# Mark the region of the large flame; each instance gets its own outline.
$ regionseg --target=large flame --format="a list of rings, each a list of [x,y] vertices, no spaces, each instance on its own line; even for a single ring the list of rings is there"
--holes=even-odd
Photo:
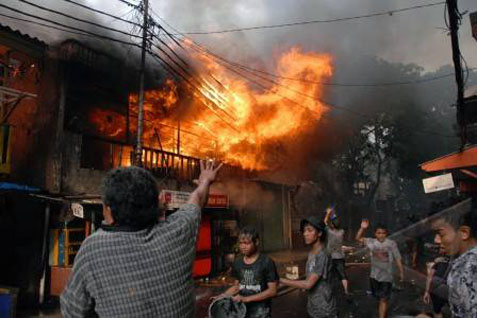
[[[271,168],[270,158],[275,155],[270,152],[279,151],[277,145],[309,132],[314,129],[327,108],[320,100],[323,94],[323,87],[317,83],[330,79],[332,72],[332,59],[330,55],[311,52],[303,52],[299,47],[294,47],[278,58],[273,77],[262,72],[255,76],[240,69],[230,69],[202,54],[197,53],[196,58],[200,78],[181,86],[169,79],[161,89],[146,91],[145,98],[144,142],[146,146],[201,158],[208,157],[217,157],[233,165],[239,165],[246,169],[262,170]],[[137,122],[137,94],[131,94],[130,99],[130,126],[133,135],[136,130]],[[291,78],[305,79],[303,81],[289,80]],[[243,74],[245,78],[238,75]]]

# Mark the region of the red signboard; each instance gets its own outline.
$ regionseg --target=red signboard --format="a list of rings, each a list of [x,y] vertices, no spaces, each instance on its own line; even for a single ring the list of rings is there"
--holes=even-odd
[[[206,208],[228,208],[228,204],[229,204],[227,195],[219,194],[209,194],[208,201],[206,205]]]

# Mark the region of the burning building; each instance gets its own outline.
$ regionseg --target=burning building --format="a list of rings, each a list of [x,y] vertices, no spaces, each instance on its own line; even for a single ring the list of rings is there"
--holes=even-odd
[[[168,78],[158,87],[147,86],[145,99],[143,166],[157,177],[172,209],[194,187],[192,182],[199,174],[199,159],[217,158],[227,163],[222,180],[214,185],[204,215],[195,268],[195,275],[204,276],[224,271],[227,254],[233,254],[237,226],[253,224],[260,230],[262,239],[261,248],[267,251],[291,248],[298,229],[298,223],[293,216],[292,198],[293,182],[286,183],[263,177],[263,173],[282,169],[295,149],[293,145],[301,138],[309,137],[317,122],[327,113],[327,107],[320,100],[323,94],[322,88],[318,83],[332,75],[331,56],[303,52],[298,48],[293,48],[278,57],[275,77],[270,88],[253,88],[240,76],[230,74],[226,67],[197,52],[191,66],[195,79],[187,81]],[[35,283],[42,276],[42,292],[60,293],[78,244],[63,237],[63,246],[58,246],[62,233],[68,237],[69,229],[81,229],[80,237],[88,236],[101,222],[99,184],[107,169],[132,165],[137,128],[138,104],[136,73],[116,57],[73,40],[64,41],[57,47],[48,48],[45,43],[2,26],[0,41],[2,116],[0,171],[6,181],[33,187],[44,192],[35,194],[37,209],[45,212],[36,216],[41,246],[28,245],[28,249],[38,251],[39,261],[31,279]],[[9,224],[10,228],[5,235],[22,228],[19,220]],[[13,212],[18,204],[12,202],[4,204]],[[51,267],[43,267],[49,256]],[[19,207],[26,216],[29,208]],[[7,264],[20,263],[24,259],[18,259]],[[295,81],[290,78],[300,78],[304,81]]]

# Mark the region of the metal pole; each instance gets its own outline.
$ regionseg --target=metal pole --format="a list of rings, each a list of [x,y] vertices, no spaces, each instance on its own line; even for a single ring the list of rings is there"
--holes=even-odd
[[[46,295],[45,294],[46,285],[47,269],[49,265],[49,251],[48,247],[49,243],[49,231],[50,209],[50,203],[47,201],[45,209],[45,215],[43,231],[42,249],[41,260],[41,265],[42,275],[40,281],[39,299],[39,303],[42,304],[45,302]]]
[[[463,74],[461,64],[461,56],[459,46],[458,32],[459,26],[459,21],[457,4],[457,0],[447,0],[448,13],[449,19],[449,24],[451,38],[453,59],[455,71],[455,77],[457,85],[457,121],[460,127],[461,147],[462,148],[465,146],[467,137],[466,134],[466,129],[464,111],[464,93]]]
[[[181,123],[179,119],[178,123],[177,132],[177,154],[180,155],[181,151],[181,143],[180,139]]]
[[[143,147],[142,143],[143,125],[144,91],[145,65],[146,53],[147,41],[148,19],[148,0],[143,0],[143,7],[144,13],[143,24],[142,47],[141,57],[140,74],[139,101],[138,99],[138,112],[137,135],[136,153],[134,165],[138,166],[142,166],[142,153]]]

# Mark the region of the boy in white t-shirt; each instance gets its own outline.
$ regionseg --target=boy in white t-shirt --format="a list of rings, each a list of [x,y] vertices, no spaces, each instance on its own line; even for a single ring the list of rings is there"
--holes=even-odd
[[[370,284],[373,295],[379,302],[378,308],[379,318],[387,318],[388,304],[391,294],[393,279],[393,261],[395,260],[398,267],[401,281],[403,280],[404,272],[399,251],[395,242],[387,238],[388,232],[387,228],[383,225],[377,225],[375,231],[375,238],[365,238],[364,233],[369,226],[369,221],[365,219],[361,221],[361,226],[356,236],[356,240],[361,244],[365,246],[370,250],[371,256],[371,265]]]

